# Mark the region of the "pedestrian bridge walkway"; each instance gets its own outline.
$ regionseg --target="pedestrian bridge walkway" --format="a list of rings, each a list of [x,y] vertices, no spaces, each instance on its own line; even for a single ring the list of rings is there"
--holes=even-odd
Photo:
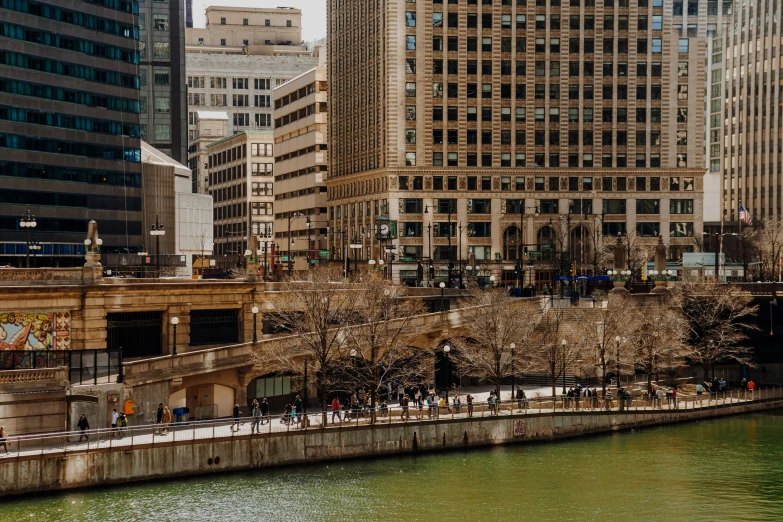
[[[111,451],[123,451],[167,445],[196,444],[211,441],[222,441],[246,437],[284,437],[303,432],[316,430],[329,431],[349,430],[358,428],[443,423],[451,421],[507,418],[514,419],[552,415],[604,415],[612,413],[636,414],[665,413],[685,413],[776,401],[783,398],[783,387],[771,387],[750,392],[743,390],[731,390],[718,395],[686,396],[673,401],[635,398],[622,404],[617,400],[597,398],[536,398],[525,401],[507,401],[493,404],[485,402],[476,403],[471,407],[467,404],[431,407],[411,405],[407,411],[397,406],[385,411],[376,411],[373,419],[372,412],[364,410],[347,410],[309,413],[290,417],[279,415],[267,417],[254,422],[252,418],[228,419],[113,429],[99,429],[7,438],[7,454],[0,449],[0,460]]]

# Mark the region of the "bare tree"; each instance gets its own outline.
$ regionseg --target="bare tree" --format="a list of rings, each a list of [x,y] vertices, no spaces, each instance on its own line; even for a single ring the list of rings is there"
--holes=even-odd
[[[202,225],[195,237],[195,242],[199,249],[199,253],[197,257],[200,266],[199,275],[203,275],[205,258],[212,253],[212,246],[211,234],[206,225]]]
[[[644,241],[644,239],[633,229],[629,229],[624,239],[626,251],[627,268],[635,274],[641,273],[642,266],[651,258],[655,250],[655,245]]]
[[[759,329],[751,321],[758,311],[758,305],[752,305],[752,296],[738,287],[731,285],[718,285],[695,281],[685,281],[681,286],[676,302],[684,319],[687,330],[686,339],[693,350],[689,357],[692,362],[702,367],[706,376],[710,369],[715,378],[714,365],[721,361],[733,361],[739,364],[752,365],[752,348],[744,344],[747,339],[747,332]]]
[[[378,272],[365,274],[351,292],[351,297],[356,304],[354,308],[354,325],[345,332],[352,364],[349,372],[349,380],[355,387],[367,386],[370,392],[372,412],[374,412],[379,391],[390,385],[403,388],[418,385],[431,374],[433,361],[432,352],[413,347],[407,342],[419,332],[413,319],[423,313],[422,301],[401,296],[401,287],[385,279]]]
[[[577,325],[574,315],[564,308],[550,308],[541,320],[534,333],[531,337],[534,344],[532,352],[532,367],[544,372],[552,379],[552,397],[556,396],[557,381],[562,376],[564,380],[568,371],[573,370],[581,359],[582,349],[580,337],[575,330]]]
[[[529,337],[541,316],[540,308],[532,303],[511,298],[508,293],[500,289],[489,289],[482,292],[475,292],[461,303],[466,324],[472,325],[470,335],[456,339],[454,358],[464,374],[491,381],[495,386],[495,390],[499,398],[502,379],[515,373],[525,372],[531,365],[533,344],[529,342]]]
[[[687,328],[682,316],[676,308],[663,304],[659,305],[628,307],[628,321],[632,328],[629,338],[633,351],[633,358],[637,369],[644,371],[647,375],[648,393],[652,388],[652,379],[654,375],[667,372],[684,365],[686,358],[691,355],[692,351],[686,341]]]
[[[328,393],[340,386],[342,362],[349,360],[347,351],[348,339],[347,331],[355,321],[357,305],[350,283],[345,280],[339,267],[324,265],[309,271],[309,281],[286,280],[282,285],[282,292],[270,300],[269,316],[273,324],[283,331],[289,331],[299,341],[257,354],[259,358],[279,372],[302,376],[308,371],[314,376],[319,399],[325,412]]]
[[[577,320],[582,326],[582,336],[586,356],[592,355],[591,363],[588,367],[602,384],[602,397],[605,397],[610,374],[615,368],[619,367],[620,361],[627,350],[627,344],[620,341],[629,335],[631,331],[629,322],[628,309],[631,303],[629,297],[604,294],[600,291],[593,294],[595,307],[591,308],[586,307],[577,309]]]
[[[759,249],[761,265],[761,278],[765,280],[781,280],[781,256],[783,256],[783,217],[775,217],[765,221],[757,233],[757,240],[755,243]]]

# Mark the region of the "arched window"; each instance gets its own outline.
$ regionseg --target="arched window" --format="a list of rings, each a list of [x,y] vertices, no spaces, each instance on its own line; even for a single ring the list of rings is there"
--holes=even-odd
[[[591,239],[588,230],[583,226],[576,226],[571,233],[571,251],[575,263],[582,266],[591,264],[592,256],[592,248]]]
[[[522,237],[521,230],[516,226],[510,226],[504,231],[503,238],[503,260],[515,260],[522,255],[521,247]]]

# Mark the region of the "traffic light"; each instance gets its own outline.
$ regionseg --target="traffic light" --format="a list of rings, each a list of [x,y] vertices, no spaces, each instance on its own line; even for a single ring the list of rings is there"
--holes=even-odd
[[[571,277],[574,277],[576,275],[576,271],[575,264],[571,264],[570,269],[570,273]]]
[[[431,280],[434,279],[435,274],[434,269],[434,267],[431,263],[429,266],[429,277]]]
[[[528,254],[528,247],[524,246],[526,247],[523,247],[523,252],[526,257]]]

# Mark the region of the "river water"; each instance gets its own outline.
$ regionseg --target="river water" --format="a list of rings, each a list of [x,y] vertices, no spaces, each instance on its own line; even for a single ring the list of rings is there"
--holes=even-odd
[[[518,445],[468,451],[323,464],[293,468],[229,474],[71,492],[0,502],[0,521],[200,521],[313,520],[539,520],[782,520],[783,512],[783,411],[779,411],[549,443]]]

